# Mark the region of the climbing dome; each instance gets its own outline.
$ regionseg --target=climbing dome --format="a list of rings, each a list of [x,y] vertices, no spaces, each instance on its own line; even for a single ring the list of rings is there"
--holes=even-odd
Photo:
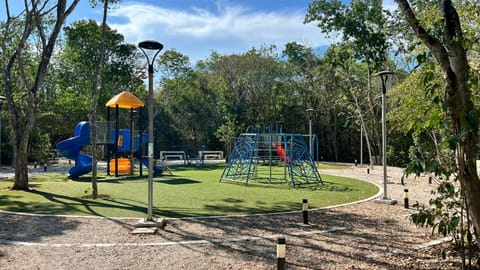
[[[294,134],[266,132],[257,132],[253,133],[242,133],[237,139],[233,150],[229,157],[227,164],[220,178],[220,182],[226,181],[239,182],[248,185],[249,181],[254,181],[273,184],[278,183],[288,183],[294,187],[307,184],[321,184],[322,180],[313,160],[303,134]]]

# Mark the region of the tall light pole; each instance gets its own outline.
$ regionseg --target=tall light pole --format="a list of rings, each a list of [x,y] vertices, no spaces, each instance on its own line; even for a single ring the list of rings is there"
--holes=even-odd
[[[382,153],[383,175],[383,186],[384,190],[382,200],[391,203],[395,203],[389,199],[387,195],[387,167],[386,146],[387,142],[386,125],[386,96],[387,88],[390,87],[393,76],[393,72],[389,71],[380,71],[374,75],[380,77],[382,85]]]
[[[2,103],[0,103],[0,168],[2,164],[1,161],[1,155],[2,139],[2,135],[1,130],[2,132],[1,117],[1,111]],[[6,97],[0,95],[0,102],[6,99]]]
[[[363,123],[361,123],[360,126],[360,167],[363,167]]]
[[[154,152],[153,125],[153,76],[154,70],[153,66],[155,58],[163,48],[162,44],[156,41],[150,40],[139,42],[138,46],[142,51],[147,59],[148,67],[148,79],[149,83],[148,88],[149,93],[148,100],[148,134],[149,138],[148,147],[148,158],[149,162],[148,175],[148,211],[146,221],[153,221],[153,156]]]
[[[309,117],[309,147],[310,155],[312,159],[313,161],[314,159],[313,153],[312,136],[312,117],[315,110],[310,108],[306,110],[307,114]]]

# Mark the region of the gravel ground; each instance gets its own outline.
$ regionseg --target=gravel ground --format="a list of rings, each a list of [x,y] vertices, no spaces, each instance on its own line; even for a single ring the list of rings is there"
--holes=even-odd
[[[403,208],[404,188],[409,188],[410,204],[426,205],[431,196],[430,191],[436,187],[435,183],[429,184],[425,177],[407,179],[405,186],[399,184],[403,171],[398,168],[389,168],[388,195],[400,203],[393,205],[382,204],[372,200],[326,209],[309,210],[309,220],[313,225],[303,226],[301,212],[272,215],[206,218],[168,219],[166,227],[152,235],[131,233],[140,220],[97,218],[24,215],[0,212],[0,269],[143,269],[147,268],[164,269],[275,269],[277,261],[276,254],[276,240],[279,235],[285,236],[287,244],[286,259],[287,269],[460,269],[458,257],[450,256],[445,260],[440,260],[437,256],[438,245],[419,249],[419,245],[432,242],[430,229],[417,228],[408,221],[408,215],[416,210]],[[320,173],[353,177],[372,182],[382,187],[382,167],[376,167],[367,174],[367,168],[352,167],[348,169],[324,171]]]

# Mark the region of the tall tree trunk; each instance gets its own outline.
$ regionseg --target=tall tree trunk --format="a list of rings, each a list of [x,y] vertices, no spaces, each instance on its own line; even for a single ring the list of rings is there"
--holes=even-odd
[[[16,147],[13,147],[15,170],[15,182],[12,189],[17,190],[29,190],[28,177],[28,169],[27,165],[28,151],[26,150],[28,142],[27,139],[28,137],[24,135],[26,132],[19,132],[17,129],[16,134],[14,141]]]
[[[102,67],[104,63],[104,59],[106,39],[106,31],[107,25],[106,25],[108,10],[108,0],[104,0],[103,14],[102,25],[102,39],[99,56],[95,72],[95,83],[93,91],[92,111],[91,116],[91,127],[92,161],[92,196],[94,199],[98,198],[97,173],[97,126],[96,122],[97,118],[97,110],[98,96],[101,88],[102,82]],[[133,133],[131,139],[133,141]]]
[[[407,0],[397,0],[400,8],[404,14],[409,24],[415,33],[429,49],[435,57],[441,68],[444,74],[446,85],[448,111],[453,124],[453,134],[458,140],[456,147],[457,176],[466,199],[468,207],[468,211],[472,218],[472,222],[477,232],[480,232],[480,187],[480,180],[478,176],[476,164],[476,157],[478,153],[478,121],[479,115],[473,104],[471,92],[468,86],[469,75],[469,68],[464,39],[458,14],[453,5],[451,0],[439,0],[440,10],[443,17],[442,41],[430,34],[423,28],[413,12]]]
[[[369,157],[369,166],[372,170],[374,165],[373,159],[371,147],[371,145],[368,133],[365,127],[365,124],[362,115],[360,115],[361,127],[362,128],[364,133],[365,139],[367,145],[367,149]],[[363,149],[360,150],[363,151]]]
[[[377,121],[380,116],[378,112],[375,99],[376,100],[378,96],[378,92],[374,92],[372,88],[372,70],[370,60],[366,58],[367,68],[367,98],[369,109],[366,111],[370,113],[370,118],[372,122],[370,134],[371,134],[369,143],[370,147],[370,166],[372,169],[375,162],[373,155],[372,147],[375,152],[375,156],[379,157],[380,153],[379,149],[382,149],[382,141],[381,126],[379,121]],[[366,125],[364,126],[365,130],[365,134],[368,134]]]
[[[67,7],[67,0],[58,0],[55,9],[47,10],[47,6],[35,1],[25,1],[24,11],[25,17],[23,23],[23,31],[19,40],[14,44],[8,44],[15,26],[17,18],[12,17],[8,5],[8,1],[6,1],[6,9],[7,19],[3,28],[2,52],[10,52],[6,49],[8,45],[16,49],[10,54],[6,53],[2,54],[2,62],[6,68],[3,70],[5,83],[5,91],[7,99],[10,116],[10,122],[15,133],[13,148],[15,167],[15,182],[12,188],[15,189],[28,190],[28,178],[27,161],[32,133],[35,124],[35,120],[39,98],[39,92],[44,82],[47,72],[48,65],[55,46],[56,41],[66,18],[74,9],[80,0],[75,0]],[[33,39],[38,40],[37,49],[38,47],[40,55],[38,65],[31,79],[24,65],[24,59],[29,57],[23,54],[31,53],[27,50],[28,42]],[[19,95],[14,92],[14,88],[19,88],[23,90],[23,96],[27,98],[27,102],[14,100],[14,96]],[[53,24],[52,29],[45,29],[44,21],[47,16]],[[20,75],[20,82],[17,81],[16,70]],[[32,37],[32,33],[39,36]]]
[[[337,115],[334,111],[330,111],[330,130],[332,130],[332,133],[330,134],[333,134],[332,139],[332,144],[334,156],[334,160],[335,162],[338,161],[338,145],[337,136],[338,138],[339,134],[337,134],[337,122],[336,115]]]
[[[369,137],[369,135],[367,131],[365,123],[361,106],[359,100],[357,96],[357,92],[356,92],[352,90],[350,92],[351,95],[354,100],[356,109],[360,123],[361,129],[363,129],[363,133],[365,137],[365,141],[366,141],[369,158],[370,168],[373,169],[374,164],[373,160],[371,144]],[[350,83],[351,89],[355,88],[353,83],[350,79]],[[370,82],[370,75],[369,77],[368,75],[368,79]],[[369,87],[370,87],[370,83],[369,81],[368,86]],[[361,152],[364,149],[360,149]]]

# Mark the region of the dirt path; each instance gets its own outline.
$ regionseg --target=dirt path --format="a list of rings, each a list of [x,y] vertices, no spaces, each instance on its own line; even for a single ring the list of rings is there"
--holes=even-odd
[[[399,185],[402,172],[399,168],[389,168],[388,195],[400,202],[396,205],[379,204],[372,201],[332,208],[309,211],[309,219],[313,226],[303,226],[301,212],[287,214],[213,218],[170,219],[166,227],[153,235],[136,235],[130,234],[138,220],[132,219],[81,218],[77,217],[46,217],[0,213],[0,269],[143,269],[147,267],[157,269],[276,269],[276,237],[283,234],[287,240],[287,269],[459,269],[458,261],[453,257],[444,262],[437,259],[434,248],[417,249],[419,245],[431,241],[429,230],[416,228],[409,222],[407,215],[415,210],[403,208],[404,188],[409,188],[410,203],[426,204],[431,196],[430,192],[436,185],[428,185],[428,179],[406,179],[406,186]],[[365,168],[351,168],[342,170],[321,171],[325,173],[346,176],[362,179],[381,185],[383,181],[381,168],[374,168],[368,175]]]

